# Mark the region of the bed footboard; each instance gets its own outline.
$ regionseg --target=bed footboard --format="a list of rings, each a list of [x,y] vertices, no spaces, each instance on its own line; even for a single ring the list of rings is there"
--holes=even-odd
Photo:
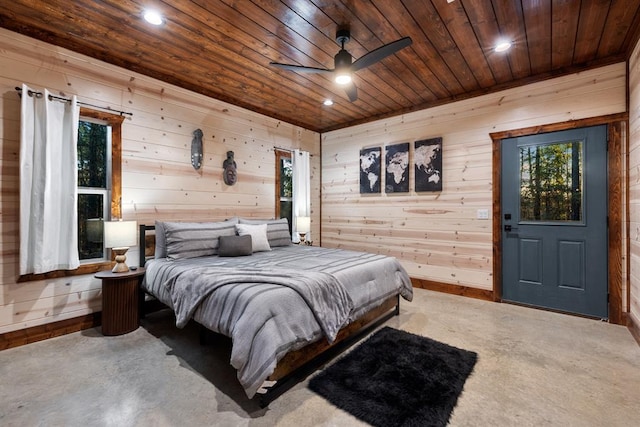
[[[264,393],[255,395],[260,405],[263,409],[282,394],[301,381],[320,367],[345,350],[386,321],[399,313],[400,297],[396,295],[387,299],[379,306],[368,312],[341,330],[332,344],[323,339],[310,344],[298,350],[286,354],[278,363],[273,373],[269,376],[268,380],[277,382]]]

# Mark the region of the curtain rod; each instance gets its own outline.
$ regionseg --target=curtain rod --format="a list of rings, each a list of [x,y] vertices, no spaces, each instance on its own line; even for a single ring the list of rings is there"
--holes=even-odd
[[[272,147],[276,150],[285,151],[293,153],[296,150],[292,149],[286,148],[276,146]],[[312,157],[313,157],[313,154],[310,153],[309,156]]]
[[[77,104],[80,105],[99,109],[107,111],[119,113],[121,116],[124,115],[132,116],[134,114],[132,113],[113,109],[109,107],[103,107],[91,104],[85,102],[77,101]],[[49,100],[57,100],[63,102],[68,102],[72,100],[70,99],[53,95],[49,95]],[[37,98],[42,98],[44,93],[35,91],[28,90],[28,95],[33,97],[34,96]],[[16,86],[15,89],[21,97],[22,88]]]
[[[294,150],[287,148],[280,147],[276,146],[272,147],[277,150],[291,152],[295,151]]]

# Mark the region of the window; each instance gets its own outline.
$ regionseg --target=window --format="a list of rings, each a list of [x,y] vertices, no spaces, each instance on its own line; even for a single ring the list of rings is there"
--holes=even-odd
[[[78,221],[78,248],[80,261],[85,263],[89,261],[103,260],[107,257],[103,242],[103,221],[110,218],[110,211],[111,163],[111,138],[112,130],[106,121],[82,117],[79,123],[77,149],[78,184],[78,201],[77,205]]]
[[[292,168],[291,152],[279,150],[276,150],[276,218],[287,218],[289,223],[289,228],[290,234],[292,227],[292,197],[293,193],[292,176],[293,169]]]
[[[111,113],[81,108],[78,141],[78,246],[81,263],[90,266],[100,267],[107,260],[103,242],[102,221],[114,218],[121,218],[121,161],[122,129],[123,116]]]

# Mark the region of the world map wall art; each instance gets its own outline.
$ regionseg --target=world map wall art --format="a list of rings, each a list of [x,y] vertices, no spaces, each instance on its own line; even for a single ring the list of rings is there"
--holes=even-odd
[[[414,141],[413,159],[414,171],[414,192],[442,192],[442,137],[427,139]],[[384,168],[384,191],[389,194],[398,193],[406,193],[410,191],[409,181],[410,177],[410,153],[411,143],[390,144],[385,147]],[[372,194],[381,193],[382,167],[382,147],[369,147],[360,150],[360,194]]]
[[[386,146],[385,167],[385,192],[388,193],[409,192],[409,143],[399,143],[401,144],[390,145]]]
[[[442,137],[428,139],[415,141],[414,146],[415,182],[415,192],[421,192],[427,191],[434,192],[442,191]]]
[[[373,148],[365,148],[360,150],[360,193],[362,194],[381,193],[381,188],[380,178],[381,176],[381,147],[375,147]]]

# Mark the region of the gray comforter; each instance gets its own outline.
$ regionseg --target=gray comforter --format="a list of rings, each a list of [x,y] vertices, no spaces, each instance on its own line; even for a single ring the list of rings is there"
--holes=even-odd
[[[338,332],[346,322],[353,307],[353,302],[344,288],[333,276],[327,273],[312,271],[308,271],[301,275],[300,271],[283,269],[276,270],[222,267],[206,267],[198,269],[180,272],[168,285],[176,315],[176,326],[181,328],[185,326],[201,302],[215,291],[220,291],[223,286],[247,285],[249,286],[258,284],[283,286],[294,290],[304,301],[321,327],[329,342],[333,342]]]
[[[237,371],[238,378],[248,397],[252,397],[275,368],[278,361],[287,353],[324,337],[331,341],[340,327],[356,319],[391,296],[399,294],[409,301],[413,298],[411,284],[406,272],[395,258],[373,254],[315,247],[286,246],[244,257],[228,258],[216,256],[172,261],[152,260],[148,262],[143,285],[146,290],[176,311],[177,323],[181,327],[191,318],[211,330],[232,338],[231,364]]]

